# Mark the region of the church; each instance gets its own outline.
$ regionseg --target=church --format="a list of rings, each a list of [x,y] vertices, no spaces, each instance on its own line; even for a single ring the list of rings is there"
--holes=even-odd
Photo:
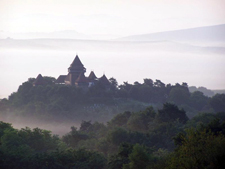
[[[101,76],[103,77],[97,78],[94,72],[92,70],[87,78],[85,75],[86,69],[80,60],[77,54],[75,58],[68,69],[68,74],[66,75],[60,75],[55,82],[55,84],[59,84],[76,86],[78,87],[87,88],[93,85],[98,82],[102,83],[103,85],[108,86],[111,84],[105,75]],[[45,84],[44,79],[41,75],[40,73],[32,85],[36,86],[39,85],[43,85]]]

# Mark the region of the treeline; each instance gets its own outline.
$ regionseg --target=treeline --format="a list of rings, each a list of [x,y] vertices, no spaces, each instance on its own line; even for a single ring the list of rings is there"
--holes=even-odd
[[[19,130],[14,129],[9,123],[0,122],[0,168],[5,169],[41,169],[58,168],[56,169],[66,168],[64,169],[72,168],[87,169],[104,168],[106,164],[106,160],[103,155],[97,152],[88,151],[84,149],[77,150],[67,147],[65,143],[59,139],[59,137],[53,135],[48,131],[37,128],[34,128],[32,131],[30,128],[26,128]]]
[[[156,111],[151,106],[142,111],[134,112],[126,111],[117,115],[106,124],[88,121],[83,121],[79,129],[75,127],[71,127],[71,131],[60,138],[50,133],[52,132],[36,128],[32,129],[26,128],[18,130],[13,128],[9,123],[0,122],[0,168],[8,168],[12,169],[17,168],[53,168],[58,169],[68,168],[91,169],[146,169],[150,168],[154,169],[173,168],[207,168],[211,169],[224,167],[225,163],[224,159],[225,155],[225,111],[217,113],[203,113],[196,116],[191,119],[188,118],[185,111],[170,103],[165,103],[162,108]]]
[[[161,80],[156,80],[155,82],[150,79],[144,79],[144,83],[141,84],[137,82],[133,83],[135,84],[130,84],[126,82],[124,82],[124,84],[119,86],[119,93],[123,92],[124,93],[124,97],[130,98],[141,101],[151,103],[160,104],[168,102],[173,103],[183,108],[188,112],[190,112],[188,117],[193,117],[196,113],[197,112],[201,111],[202,112],[210,112],[215,111],[213,112],[223,111],[225,107],[225,94],[217,94],[213,97],[209,97],[205,96],[202,92],[198,91],[193,92],[191,93],[188,88],[188,84],[186,83],[181,83],[183,84],[176,83],[175,85],[167,84],[167,85],[160,81]],[[122,95],[120,94],[120,98]]]
[[[115,115],[126,110],[137,111],[145,108],[150,105],[157,109],[162,107],[163,103],[169,102],[177,105],[185,110],[190,118],[194,116],[199,112],[216,112],[224,110],[225,106],[225,94],[218,94],[212,97],[213,98],[205,96],[202,92],[198,91],[191,93],[189,92],[187,83],[177,84],[173,85],[165,84],[159,80],[153,81],[150,79],[144,79],[143,83],[136,82],[132,84],[125,82],[119,86],[115,78],[109,78],[110,86],[105,86],[100,83],[98,83],[86,90],[72,86],[60,85],[54,84],[55,78],[49,77],[44,77],[48,84],[44,86],[33,86],[32,84],[35,79],[31,78],[20,86],[19,87],[17,92],[11,94],[8,99],[4,99],[0,101],[0,115],[6,115],[15,114],[18,116],[34,117],[43,120],[52,119],[50,120],[61,121],[71,119],[75,120],[74,117],[78,120],[87,120],[89,119],[103,121],[105,122],[109,120]]]

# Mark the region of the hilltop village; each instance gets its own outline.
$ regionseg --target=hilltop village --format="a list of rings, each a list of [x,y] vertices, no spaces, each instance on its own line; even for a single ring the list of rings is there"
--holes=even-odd
[[[86,69],[80,60],[77,54],[75,58],[68,69],[68,74],[66,75],[59,75],[59,76],[55,82],[55,84],[68,85],[80,87],[85,88],[91,87],[91,86],[96,84],[98,82],[106,86],[108,86],[111,84],[105,75],[105,73],[102,77],[98,78],[96,76],[94,72],[92,70],[87,78],[85,75]],[[47,84],[45,80],[42,76],[43,75],[39,74],[33,83],[33,86],[44,85],[46,85]]]

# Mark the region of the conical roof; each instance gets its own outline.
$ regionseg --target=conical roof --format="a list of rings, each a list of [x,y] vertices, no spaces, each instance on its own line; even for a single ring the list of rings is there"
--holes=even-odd
[[[45,85],[46,83],[46,82],[42,76],[43,75],[39,74],[36,79],[33,83],[33,85]]]
[[[92,70],[88,78],[89,80],[93,80],[97,79],[97,78],[94,72]]]
[[[67,75],[60,75],[57,79],[55,83],[65,83],[65,78],[66,80]]]
[[[101,83],[105,85],[110,85],[110,83],[106,76],[105,75],[105,74],[99,79],[100,83]]]
[[[78,83],[88,83],[88,79],[85,77],[83,72],[81,73],[80,74],[76,81]]]
[[[68,72],[71,73],[77,73],[77,77],[81,72],[86,72],[86,69],[81,62],[77,54],[75,58],[68,69]]]
[[[81,67],[79,66],[83,67],[83,65],[80,60],[78,56],[77,54],[71,65],[71,67]]]

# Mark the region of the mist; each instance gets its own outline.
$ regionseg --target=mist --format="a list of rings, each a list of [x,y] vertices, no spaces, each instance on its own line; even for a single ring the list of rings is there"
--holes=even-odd
[[[142,82],[144,78],[159,79],[165,83],[169,83],[173,84],[179,82],[179,83],[186,82],[191,86],[204,86],[210,89],[224,89],[225,83],[222,78],[225,72],[224,66],[225,60],[224,56],[225,50],[225,45],[214,42],[205,44],[205,47],[203,42],[200,47],[196,44],[167,41],[114,41],[77,40],[55,39],[44,39],[22,40],[5,39],[0,41],[0,71],[5,73],[0,73],[0,79],[1,87],[0,98],[7,97],[13,92],[17,91],[19,85],[31,77],[36,78],[39,73],[45,76],[51,76],[56,78],[62,74],[67,74],[67,69],[77,53],[87,70],[86,77],[92,69],[96,73],[97,77],[101,77],[105,73],[108,78],[115,77],[120,84],[126,81],[130,83],[137,81]]]
[[[18,117],[10,116],[3,116],[5,117],[1,117],[1,121],[3,121],[6,123],[11,123],[14,128],[19,129],[28,127],[32,129],[39,127],[37,128],[48,130],[52,132],[52,134],[58,135],[61,136],[65,135],[65,134],[70,132],[70,128],[73,126],[77,128],[79,128],[81,122],[68,122],[68,121],[63,123],[55,122],[51,120],[47,121],[44,121],[38,120],[28,116],[24,117],[23,119],[21,116],[19,120]]]
[[[120,85],[124,82],[134,83],[135,81],[142,82],[145,77],[154,80],[158,79],[167,84],[169,83],[173,84],[178,83],[187,82],[189,86],[203,86],[212,89],[225,89],[225,83],[223,79],[225,72],[224,64],[225,60],[224,56],[225,50],[225,43],[220,37],[222,30],[216,38],[210,39],[213,36],[202,35],[197,38],[191,38],[193,32],[203,30],[208,31],[213,29],[218,29],[218,26],[207,28],[202,28],[180,31],[176,31],[144,35],[140,35],[111,40],[92,40],[70,39],[15,39],[9,38],[0,40],[0,73],[0,81],[1,85],[0,98],[6,98],[12,93],[17,91],[18,87],[30,77],[35,78],[40,74],[57,78],[58,76],[67,74],[67,69],[77,53],[87,71],[85,76],[89,75],[90,71],[94,71],[97,77],[101,77],[104,73],[109,78],[114,76]],[[34,128],[38,126],[45,129],[50,130],[55,134],[62,135],[69,132],[71,125],[79,128],[81,121],[74,119],[66,122],[61,122],[57,119],[52,118],[40,120],[28,115],[19,118],[15,116],[15,112],[13,116],[6,115],[0,119],[13,124],[14,128],[23,128],[27,126]],[[83,116],[77,119],[90,120],[94,120],[102,122],[107,122],[115,115],[112,111],[110,115],[105,114],[101,118],[96,115],[97,119],[93,116],[88,119]],[[128,107],[125,109],[121,109],[121,112],[129,109]],[[181,41],[181,35],[183,35],[183,39]]]

